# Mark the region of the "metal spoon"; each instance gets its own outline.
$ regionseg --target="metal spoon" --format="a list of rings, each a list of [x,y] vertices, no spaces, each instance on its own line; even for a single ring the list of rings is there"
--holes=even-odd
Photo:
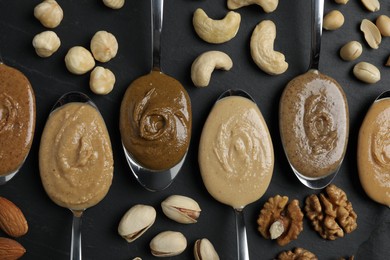
[[[73,215],[72,222],[71,245],[70,260],[81,260],[82,258],[81,232],[82,218],[83,213],[87,209],[78,210],[70,209]],[[98,110],[96,104],[86,95],[80,92],[74,91],[76,92],[69,92],[60,97],[53,107],[51,111],[52,112],[61,107],[69,103],[76,102],[83,103],[87,103],[93,107]]]
[[[237,260],[249,260],[249,254],[247,238],[245,223],[244,216],[244,210],[245,206],[254,201],[246,201],[245,205],[241,205],[236,207],[231,205],[229,205],[233,207],[235,214],[236,235],[237,241]],[[216,103],[225,98],[232,96],[237,96],[246,98],[250,100],[254,103],[256,103],[252,97],[246,92],[242,90],[238,89],[237,90],[229,89],[221,94],[217,100]],[[211,192],[211,195],[221,202],[226,204],[232,203],[229,201],[230,202],[223,201],[223,199],[214,193]],[[227,193],[223,189],[219,190],[220,193]],[[208,183],[204,183],[209,190],[208,185],[213,185]],[[229,185],[234,185],[233,183],[229,183]],[[263,192],[261,191],[258,189],[258,192]],[[203,174],[202,172],[202,177],[204,177]],[[259,193],[259,197],[261,194]]]
[[[125,156],[133,174],[139,183],[146,189],[150,191],[160,191],[168,187],[173,181],[179,172],[185,160],[188,149],[188,145],[185,153],[179,162],[167,169],[151,169],[142,165],[133,154],[127,150],[123,141],[126,134],[124,130],[121,129],[122,142]],[[143,88],[146,89],[153,85],[162,85],[162,82],[168,80],[183,92],[182,93],[188,97],[187,93],[183,87],[178,81],[162,72],[160,64],[161,37],[163,20],[163,8],[164,0],[151,0],[152,35],[152,70],[150,74],[142,77],[144,82]],[[122,111],[128,108],[123,108],[124,101],[122,101],[121,114],[125,114],[126,113]],[[127,118],[122,120],[122,115],[120,124],[122,125],[122,121],[128,120]],[[128,87],[131,89],[134,82]],[[129,106],[134,106],[134,104],[130,104]],[[124,99],[128,98],[125,95]],[[165,86],[164,87],[169,88],[169,86]]]
[[[318,72],[320,54],[322,27],[324,4],[324,0],[312,0],[312,13],[311,17],[312,25],[311,32],[312,36],[311,45],[311,58],[308,72],[293,79],[287,86],[284,91],[280,102],[279,119],[280,129],[283,146],[290,165],[297,178],[306,186],[313,189],[320,189],[330,184],[337,174],[343,160],[346,149],[349,128],[348,107],[344,92],[339,84],[332,78]],[[312,111],[315,111],[307,121],[313,124],[311,132],[306,132],[306,127],[304,124],[305,116]],[[327,147],[316,146],[321,138],[330,144]],[[312,133],[318,139],[311,143],[305,141],[304,139],[309,139]],[[290,149],[292,143],[299,143],[299,147],[294,149]],[[312,169],[308,170],[307,165],[313,163]],[[293,100],[294,97],[296,102],[288,104],[288,100]],[[305,158],[307,163],[302,162],[302,158]],[[318,174],[310,173],[318,170]],[[286,116],[289,112],[293,115]],[[307,104],[313,104],[307,108]],[[293,107],[295,113],[291,112]],[[294,131],[294,134],[287,134]],[[332,137],[327,136],[329,133]],[[298,110],[297,106],[301,106]]]

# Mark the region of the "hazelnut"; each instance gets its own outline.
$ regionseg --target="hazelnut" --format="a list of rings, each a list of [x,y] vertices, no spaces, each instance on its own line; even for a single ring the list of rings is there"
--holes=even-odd
[[[107,94],[111,92],[114,86],[115,82],[115,75],[108,69],[106,69],[100,66],[98,66],[91,72],[90,79],[90,83],[89,81],[91,91],[97,94],[103,95]]]
[[[119,9],[124,6],[125,0],[103,0],[103,3],[108,7],[114,9]]]
[[[34,9],[34,15],[42,24],[44,26],[48,28],[54,28],[58,26],[61,22],[63,18],[63,11],[59,4],[54,0],[46,0],[38,4]]]
[[[45,31],[36,35],[33,39],[32,44],[38,56],[43,57],[49,57],[54,53],[57,51],[61,44],[61,42],[59,38],[55,32],[51,31]]]
[[[92,55],[88,50],[83,47],[79,46],[75,46],[75,47],[70,48],[65,57],[65,63],[67,68],[71,73],[79,75],[83,74],[91,70],[95,65],[95,60],[94,60]]]
[[[90,45],[91,50],[93,55],[95,59],[101,62],[107,62],[116,56],[118,49],[118,43],[114,35],[106,31],[99,31],[95,33],[95,34],[92,38]]]

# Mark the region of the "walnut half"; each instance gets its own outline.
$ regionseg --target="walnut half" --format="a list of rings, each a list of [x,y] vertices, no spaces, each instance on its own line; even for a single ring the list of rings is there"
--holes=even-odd
[[[303,214],[300,208],[298,200],[294,200],[288,203],[288,197],[286,196],[281,197],[279,194],[274,197],[272,197],[265,203],[257,221],[258,225],[258,229],[264,238],[269,239],[276,239],[279,245],[283,246],[296,239],[300,233],[303,229]]]
[[[332,184],[325,189],[326,194],[322,193],[318,196],[313,194],[307,197],[305,207],[306,215],[311,221],[314,228],[320,235],[324,239],[334,240],[339,237],[343,237],[344,233],[350,233],[357,228],[357,221],[356,223],[357,216],[352,207],[352,203],[348,200],[345,192],[339,188]]]
[[[305,249],[301,248],[295,248],[294,251],[285,251],[279,254],[276,260],[318,260],[317,256],[315,255],[311,252]]]

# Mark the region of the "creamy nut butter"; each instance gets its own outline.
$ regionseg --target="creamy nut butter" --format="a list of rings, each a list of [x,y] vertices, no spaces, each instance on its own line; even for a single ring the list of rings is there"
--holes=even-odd
[[[120,130],[123,144],[128,152],[134,157],[138,163],[147,168],[154,170],[164,170],[172,167],[181,161],[188,149],[191,135],[192,114],[189,96],[178,81],[158,71],[153,71],[149,74],[141,77],[135,80],[128,88],[122,101],[120,113]]]
[[[113,155],[109,135],[102,117],[96,108],[86,103],[73,102],[62,106],[52,112],[48,119],[43,132],[39,152],[39,166],[41,179],[45,190],[51,199],[60,206],[76,210],[82,210],[93,206],[103,199],[107,193],[112,182],[113,174]]]
[[[305,176],[311,178],[315,178],[324,177],[336,171],[343,159],[346,150],[349,130],[349,118],[347,102],[345,95],[340,86],[335,80],[323,74],[316,70],[310,70],[304,74],[300,75],[289,82],[284,91],[280,100],[279,115],[280,132],[286,154],[290,163],[296,171]]]
[[[264,194],[268,187],[272,177],[274,162],[274,157],[272,141],[267,126],[261,113],[256,104],[247,98],[236,96],[231,96],[222,99],[216,102],[207,119],[202,132],[199,149],[199,164],[203,181],[208,191],[214,198],[223,203],[231,206],[235,208],[242,208],[248,204],[257,200]]]
[[[0,176],[4,176],[17,171],[24,161],[30,150],[32,143],[34,134],[36,113],[34,92],[28,79],[19,71],[0,62]]]
[[[390,98],[383,98],[373,103],[364,119],[359,132],[357,158],[359,175],[362,186],[369,197],[375,201],[390,207]]]

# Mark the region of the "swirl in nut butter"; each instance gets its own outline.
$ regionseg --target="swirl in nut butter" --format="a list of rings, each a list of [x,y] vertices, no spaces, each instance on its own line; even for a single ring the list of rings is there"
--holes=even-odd
[[[347,105],[346,98],[338,83],[331,78],[315,70],[311,70],[297,77],[289,82],[282,95],[280,106],[280,116],[279,120],[281,136],[284,144],[284,148],[290,163],[301,174],[310,178],[317,178],[324,177],[336,170],[344,156],[346,149],[349,129],[348,120],[349,115]]]
[[[29,81],[21,72],[0,62],[0,176],[4,176],[17,171],[23,163],[30,150],[34,136],[36,111],[35,110],[35,98],[33,90]]]
[[[373,103],[373,104],[367,113],[360,129],[358,141],[358,152],[357,152],[359,176],[362,185],[368,196],[379,203],[383,204],[390,207],[390,98],[381,99]]]
[[[164,170],[170,168],[178,163],[183,157],[187,151],[189,145],[191,133],[192,114],[191,110],[189,97],[178,81],[158,71],[152,71],[150,75],[141,77],[134,81],[127,90],[125,94],[121,105],[120,120],[120,128],[123,144],[128,152],[134,157],[138,163],[147,168],[154,170]]]

